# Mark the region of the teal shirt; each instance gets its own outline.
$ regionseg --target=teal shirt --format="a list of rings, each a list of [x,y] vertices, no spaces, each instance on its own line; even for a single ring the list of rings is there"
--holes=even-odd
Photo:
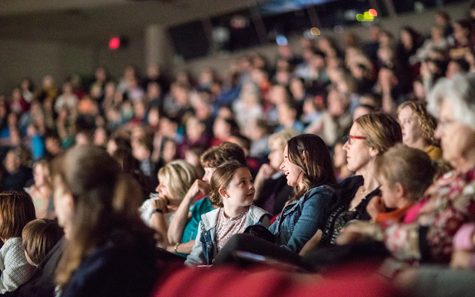
[[[198,232],[199,223],[200,223],[202,215],[214,209],[213,205],[208,197],[204,197],[194,203],[190,209],[191,217],[188,221],[185,227],[181,238],[181,242],[184,243],[188,242],[192,240],[195,240]]]

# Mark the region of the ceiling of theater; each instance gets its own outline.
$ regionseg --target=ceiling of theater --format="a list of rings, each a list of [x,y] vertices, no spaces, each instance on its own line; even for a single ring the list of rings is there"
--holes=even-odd
[[[56,40],[60,41],[89,43],[106,39],[110,36],[116,34],[141,34],[148,24],[160,24],[166,26],[230,12],[255,5],[259,0],[109,0],[0,0],[0,39]]]

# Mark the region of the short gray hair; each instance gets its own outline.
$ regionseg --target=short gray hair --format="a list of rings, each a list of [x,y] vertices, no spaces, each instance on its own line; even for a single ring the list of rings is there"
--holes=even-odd
[[[473,129],[475,129],[475,74],[467,74],[465,75],[455,75],[452,79],[444,78],[439,80],[429,94],[428,99],[428,111],[438,118],[438,111],[443,100],[450,100],[453,110],[455,120],[469,126]]]

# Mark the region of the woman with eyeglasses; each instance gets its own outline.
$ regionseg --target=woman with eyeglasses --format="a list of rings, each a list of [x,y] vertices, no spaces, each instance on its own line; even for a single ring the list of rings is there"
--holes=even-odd
[[[386,152],[389,148],[397,143],[402,142],[402,135],[400,126],[394,118],[389,115],[381,113],[374,113],[361,116],[354,121],[343,147],[346,153],[347,166],[350,171],[354,172],[354,176],[346,179],[340,185],[340,192],[336,201],[331,209],[326,224],[321,233],[317,232],[311,240],[304,247],[300,254],[305,254],[317,246],[333,245],[342,228],[351,220],[368,220],[371,218],[366,209],[372,198],[380,194],[379,185],[374,175],[374,162],[376,157]]]

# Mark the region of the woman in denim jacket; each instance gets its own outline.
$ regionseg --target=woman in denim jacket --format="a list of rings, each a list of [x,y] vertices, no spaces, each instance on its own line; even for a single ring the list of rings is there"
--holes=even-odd
[[[294,137],[289,140],[284,151],[284,160],[280,167],[286,177],[288,185],[294,188],[295,194],[287,203],[282,212],[273,224],[269,227],[269,231],[275,236],[275,242],[271,243],[256,237],[245,234],[234,236],[223,250],[216,260],[218,264],[234,262],[235,251],[245,251],[263,255],[268,255],[274,258],[294,262],[299,262],[298,254],[307,241],[319,230],[323,228],[327,218],[330,206],[334,197],[336,181],[329,152],[325,143],[320,137],[312,134],[303,134]]]
[[[237,162],[233,161],[225,163],[218,167],[211,177],[210,190],[210,198],[214,204],[220,205],[220,207],[203,215],[200,224],[197,236],[191,253],[187,258],[185,264],[190,265],[212,265],[215,256],[221,249],[232,235],[244,232],[249,225],[261,224],[268,227],[268,222],[269,214],[264,210],[258,207],[251,205],[253,201],[255,190],[252,181],[252,177],[248,168]]]

